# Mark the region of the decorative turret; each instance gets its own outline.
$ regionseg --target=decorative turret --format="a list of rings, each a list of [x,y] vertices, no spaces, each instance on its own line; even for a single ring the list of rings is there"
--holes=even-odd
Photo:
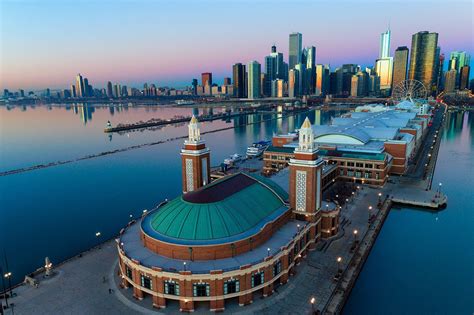
[[[321,206],[321,182],[323,161],[317,155],[318,151],[317,147],[314,143],[314,135],[310,121],[307,117],[299,130],[299,146],[294,150],[295,156],[289,161],[290,173],[289,189],[290,195],[290,205],[296,215],[303,215],[308,221],[316,220],[316,216]]]
[[[200,135],[199,123],[195,116],[193,115],[188,126],[188,143],[197,143],[201,140]]]
[[[299,130],[299,146],[297,150],[300,152],[306,152],[311,153],[313,152],[314,144],[314,136],[310,121],[308,117],[306,117],[306,118],[303,123],[303,124]]]
[[[181,151],[182,161],[182,173],[183,193],[193,191],[209,183],[210,181],[210,150],[206,148],[205,143],[201,138],[200,134],[199,123],[195,116],[193,115],[188,126],[188,138],[184,143],[184,147]]]

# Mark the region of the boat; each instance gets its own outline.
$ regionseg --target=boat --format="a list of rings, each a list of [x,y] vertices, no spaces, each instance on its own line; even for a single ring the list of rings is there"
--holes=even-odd
[[[174,102],[178,105],[191,105],[196,104],[192,101],[188,100],[177,100]]]
[[[110,121],[108,121],[106,125],[106,128],[112,128],[112,125]]]
[[[264,141],[255,142],[247,148],[247,149],[246,153],[247,157],[252,158],[257,157],[263,154],[263,153],[268,147],[271,143],[271,141],[266,140],[262,140]]]
[[[227,166],[231,166],[233,165],[237,162],[242,160],[242,156],[238,154],[233,154],[228,158],[224,160],[224,164],[229,165]]]

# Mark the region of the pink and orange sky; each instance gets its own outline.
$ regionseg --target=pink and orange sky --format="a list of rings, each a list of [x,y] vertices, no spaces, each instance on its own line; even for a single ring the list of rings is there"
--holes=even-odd
[[[229,1],[207,0],[202,1],[186,0],[163,1],[141,0],[96,1],[88,0],[1,0],[1,65],[0,88],[17,89],[67,88],[78,72],[86,76],[94,87],[102,88],[108,80],[134,86],[142,86],[144,82],[181,87],[189,84],[192,78],[200,78],[200,72],[213,72],[216,81],[220,82],[224,76],[231,76],[232,63],[256,60],[262,63],[272,44],[288,58],[288,34],[297,31],[303,34],[303,46],[315,45],[317,63],[331,64],[333,69],[343,63],[355,63],[371,67],[377,57],[380,33],[386,30],[389,24],[392,32],[391,52],[398,46],[410,46],[412,33],[425,30],[439,33],[439,45],[447,57],[452,50],[464,50],[474,55],[473,32],[473,1],[459,1],[395,0],[389,1],[349,0],[335,1],[301,0],[285,1],[255,0]]]

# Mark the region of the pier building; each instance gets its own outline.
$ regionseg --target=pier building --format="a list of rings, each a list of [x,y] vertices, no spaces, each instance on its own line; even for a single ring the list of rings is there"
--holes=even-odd
[[[364,106],[364,110],[351,112],[332,120],[330,125],[316,125],[312,126],[314,136],[313,141],[315,146],[319,147],[319,154],[326,163],[337,165],[338,169],[337,177],[343,180],[380,186],[384,184],[389,174],[404,174],[407,168],[409,160],[413,158],[427,128],[430,120],[430,114],[423,111],[392,109]],[[273,136],[271,145],[264,153],[264,172],[268,174],[277,172],[291,164],[296,152],[298,133]]]
[[[272,295],[276,287],[286,283],[295,270],[295,266],[322,237],[321,220],[324,219],[324,237],[337,234],[339,209],[334,203],[330,209],[322,199],[323,173],[332,174],[334,167],[325,165],[320,155],[309,118],[303,123],[287,174],[279,174],[280,180],[274,180],[257,175],[242,172],[226,176],[209,183],[208,170],[210,152],[200,137],[198,121],[194,117],[189,124],[189,135],[181,152],[183,163],[183,195],[163,203],[155,210],[145,213],[140,220],[131,223],[121,231],[117,242],[119,261],[119,272],[122,278],[122,286],[131,289],[136,299],[149,299],[155,308],[164,308],[171,303],[178,303],[181,311],[189,312],[204,304],[212,311],[223,311],[228,300],[233,300],[243,307],[257,298]]]

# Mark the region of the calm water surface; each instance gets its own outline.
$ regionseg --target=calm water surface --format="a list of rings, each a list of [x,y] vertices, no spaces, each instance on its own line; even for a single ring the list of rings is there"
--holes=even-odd
[[[137,216],[145,209],[152,207],[165,198],[171,198],[180,194],[181,176],[179,152],[183,142],[179,140],[157,145],[64,165],[0,178],[0,255],[5,249],[15,282],[22,280],[24,275],[42,265],[47,255],[56,263],[87,249],[99,242],[94,234],[101,231],[103,240],[113,237],[128,220],[130,214]],[[449,195],[449,205],[444,211],[436,213],[411,209],[394,209],[390,214],[359,278],[345,309],[345,314],[385,314],[389,313],[436,314],[472,314],[474,307],[472,296],[474,289],[474,211],[473,207],[474,167],[474,114],[453,113],[448,116],[448,125],[444,132],[434,183],[443,182],[443,190]],[[193,109],[122,106],[93,107],[89,106],[51,107],[39,106],[35,108],[0,108],[0,171],[71,158],[186,135],[186,125],[165,127],[158,130],[113,134],[111,138],[102,131],[108,119],[114,124],[191,114]],[[275,132],[287,132],[302,124],[305,114],[293,117],[241,127],[205,135],[205,139],[212,152],[212,165],[218,165],[226,157],[235,152],[244,153],[247,146],[254,141],[270,137]],[[262,119],[259,114],[226,122],[216,121],[201,124],[203,131],[216,129]],[[322,124],[339,113],[314,111],[309,114],[311,121]]]
[[[433,187],[441,181],[443,190],[448,196],[448,207],[440,212],[434,212],[404,208],[391,211],[344,309],[344,314],[473,314],[474,310],[474,154],[474,113],[449,113],[447,127],[444,131],[433,183]]]
[[[98,243],[94,233],[100,231],[102,240],[113,237],[128,222],[129,214],[140,215],[143,209],[149,209],[166,198],[176,197],[181,192],[181,170],[180,153],[182,139],[157,145],[49,168],[0,177],[0,255],[5,249],[15,281],[23,280],[24,275],[43,265],[45,256],[49,256],[54,264],[75,255]],[[75,107],[51,107],[24,108],[18,107],[9,110],[0,106],[0,171],[8,170],[48,162],[74,158],[119,148],[187,135],[187,125],[165,127],[158,130],[113,134],[111,138],[102,131],[108,119],[114,124],[159,118],[169,118],[175,115],[191,115],[194,109],[186,108],[128,107],[122,106],[104,107],[79,106]],[[248,145],[257,140],[270,139],[274,132],[287,132],[302,124],[306,113],[292,117],[254,124],[209,134],[203,136],[211,150],[211,165],[218,165],[232,153],[244,154]],[[201,126],[201,130],[206,131],[274,117],[270,115],[250,115],[226,121],[205,122]],[[308,114],[312,122],[325,123],[337,112],[323,113],[314,111]]]

